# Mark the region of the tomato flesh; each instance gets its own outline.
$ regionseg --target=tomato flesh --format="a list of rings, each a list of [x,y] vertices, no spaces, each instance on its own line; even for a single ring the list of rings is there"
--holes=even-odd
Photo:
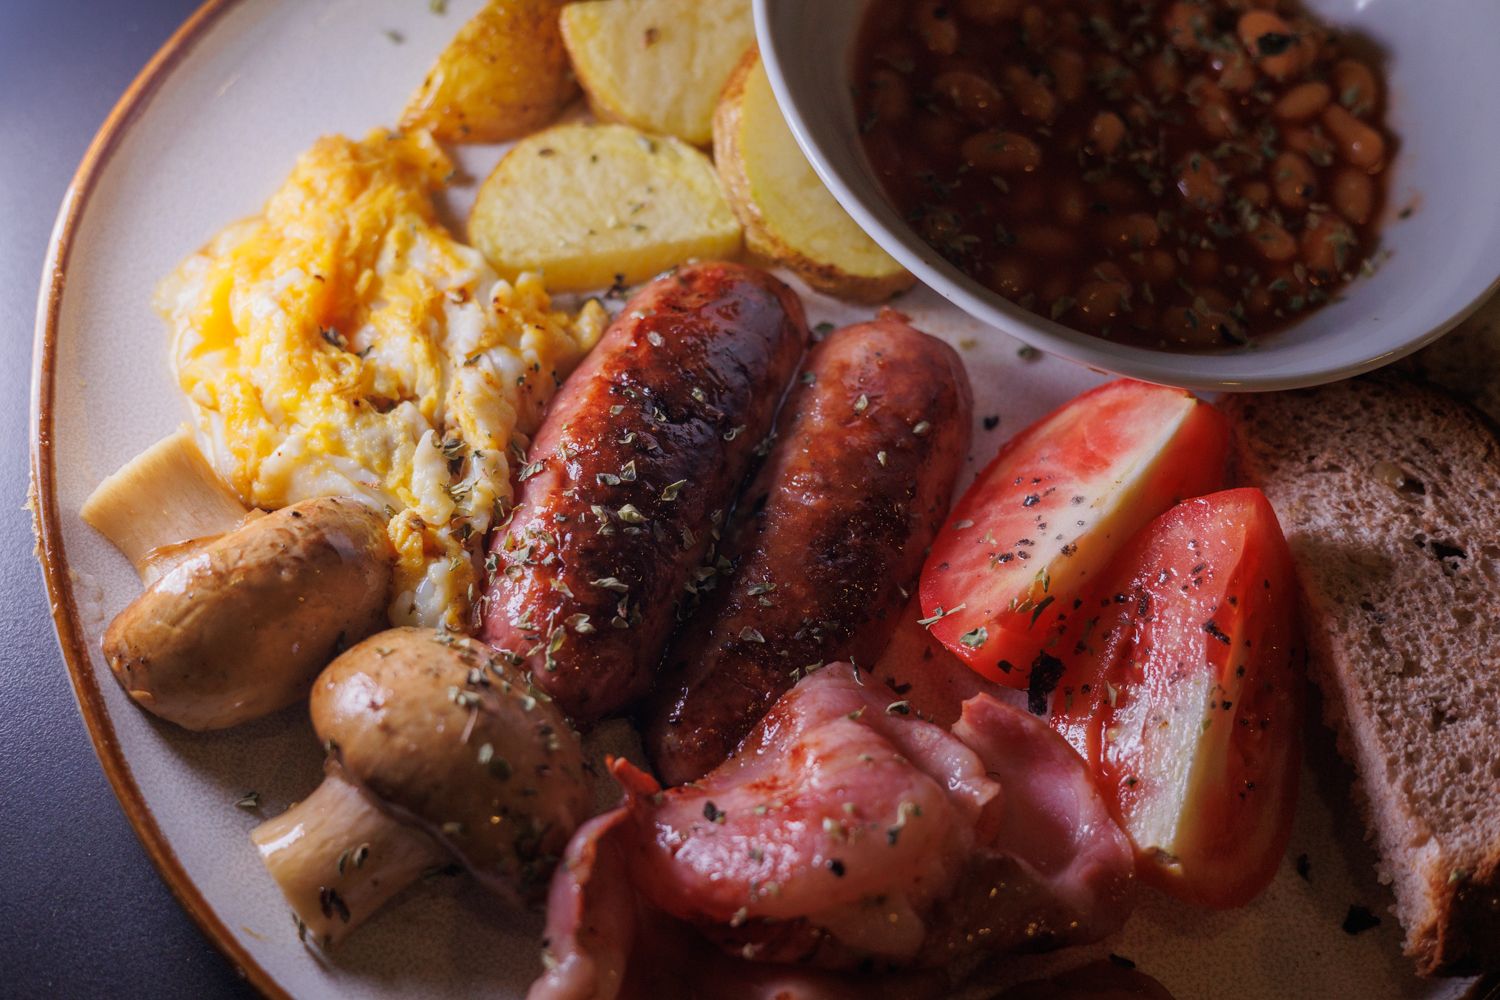
[[[1120,379],[1079,396],[1011,439],[961,498],[935,540],[921,576],[919,591],[925,623],[952,653],[987,678],[1014,687],[1028,687],[1035,667],[1055,674],[1059,666],[1056,650],[1074,599],[1136,531],[1179,500],[1222,488],[1228,437],[1227,422],[1217,410],[1184,391]]]
[[[1273,510],[1258,489],[1235,489],[1184,502],[1154,521],[1122,551],[1086,599],[1070,628],[1067,670],[1052,699],[1052,723],[1086,759],[1134,845],[1142,876],[1182,899],[1217,907],[1239,906],[1259,894],[1275,873],[1289,836],[1299,768],[1303,680],[1299,664],[1296,593],[1289,552]]]

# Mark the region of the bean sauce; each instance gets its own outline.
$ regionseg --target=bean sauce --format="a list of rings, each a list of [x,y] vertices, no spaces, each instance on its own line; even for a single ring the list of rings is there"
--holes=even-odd
[[[891,199],[927,242],[963,272],[1032,312],[1108,339],[1156,348],[1211,350],[1242,346],[1335,299],[1341,286],[1372,267],[1392,140],[1384,125],[1382,80],[1331,28],[1272,0],[873,0],[861,37],[855,83],[864,146]]]

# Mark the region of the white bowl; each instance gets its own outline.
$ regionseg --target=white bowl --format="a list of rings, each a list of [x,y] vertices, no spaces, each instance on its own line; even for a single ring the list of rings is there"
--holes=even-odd
[[[1142,379],[1198,389],[1265,390],[1317,384],[1375,369],[1433,341],[1473,311],[1500,282],[1500,185],[1495,178],[1500,156],[1500,133],[1491,101],[1500,90],[1500,63],[1493,51],[1500,34],[1500,3],[1495,0],[1310,0],[1307,7],[1331,24],[1357,30],[1385,49],[1390,127],[1398,138],[1379,253],[1391,251],[1373,276],[1358,279],[1345,289],[1343,299],[1311,313],[1290,328],[1239,351],[1209,354],[1144,349],[1106,341],[1034,315],[985,288],[939,256],[902,219],[884,194],[863,153],[854,110],[851,80],[856,33],[869,0],[754,0],[757,36],[774,91],[796,138],[830,191],[869,235],[931,288],[974,317],[1042,350],[1092,367]],[[1399,209],[1414,205],[1417,209],[1402,220]]]

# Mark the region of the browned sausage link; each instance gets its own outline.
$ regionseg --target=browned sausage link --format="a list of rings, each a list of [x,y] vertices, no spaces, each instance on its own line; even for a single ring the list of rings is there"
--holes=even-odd
[[[490,539],[490,582],[482,610],[482,638],[514,655],[575,720],[589,722],[622,708],[646,690],[673,625],[675,605],[712,545],[809,339],[802,306],[790,289],[766,273],[736,264],[711,263],[686,267],[656,280],[634,296],[589,357],[560,390],[521,470],[517,506],[509,525]]]
[[[716,591],[671,647],[662,683],[648,708],[647,744],[662,778],[673,785],[696,779],[730,756],[744,735],[803,670],[838,659],[872,667],[890,635],[929,544],[948,510],[951,492],[967,451],[973,398],[963,366],[951,347],[909,326],[899,314],[888,310],[876,321],[841,329],[815,348],[778,424],[785,429],[735,517],[724,551],[738,563],[731,581]]]

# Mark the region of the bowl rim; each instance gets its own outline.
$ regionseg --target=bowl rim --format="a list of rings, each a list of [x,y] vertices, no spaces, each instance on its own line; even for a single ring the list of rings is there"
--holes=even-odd
[[[829,192],[870,238],[936,293],[972,317],[1035,348],[1098,371],[1199,391],[1272,391],[1308,387],[1364,374],[1406,357],[1440,338],[1466,319],[1500,289],[1500,259],[1495,263],[1496,274],[1477,295],[1448,314],[1445,319],[1392,348],[1355,360],[1324,360],[1278,371],[1235,368],[1233,361],[1257,357],[1253,352],[1188,352],[1151,349],[1109,341],[1030,312],[981,286],[940,257],[909,228],[891,229],[855,192],[845,173],[825,151],[792,91],[773,28],[772,5],[801,4],[802,0],[752,0],[757,45],[776,99],[794,139]]]

